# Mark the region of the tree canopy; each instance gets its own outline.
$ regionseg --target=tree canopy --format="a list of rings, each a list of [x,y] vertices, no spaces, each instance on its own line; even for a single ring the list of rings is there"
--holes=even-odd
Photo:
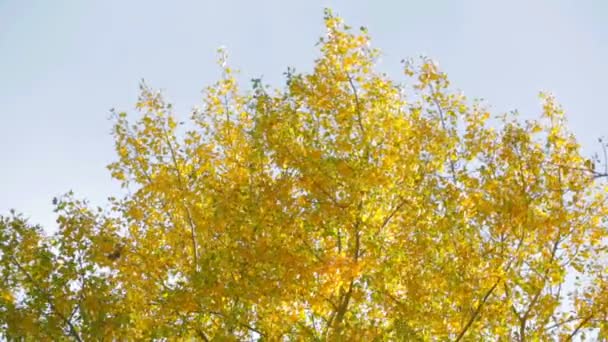
[[[221,59],[222,78],[204,91],[203,107],[194,111],[187,122],[180,122],[160,93],[142,84],[137,116],[114,112],[115,161],[107,168],[126,191],[110,199],[107,208],[98,208],[69,194],[55,200],[58,229],[52,235],[15,213],[0,218],[0,337],[7,339],[80,340],[198,339],[203,340],[317,340],[380,341],[389,340],[534,341],[608,337],[608,285],[606,268],[607,194],[592,160],[583,156],[574,135],[568,131],[563,111],[552,96],[543,93],[540,118],[523,122],[513,115],[493,115],[481,101],[471,101],[451,89],[448,78],[431,59],[403,63],[403,74],[394,80],[374,69],[379,52],[371,47],[367,30],[353,30],[328,11],[324,19],[328,34],[320,40],[320,55],[310,73],[288,70],[284,87],[274,89],[255,79],[249,91],[240,90],[234,71]]]

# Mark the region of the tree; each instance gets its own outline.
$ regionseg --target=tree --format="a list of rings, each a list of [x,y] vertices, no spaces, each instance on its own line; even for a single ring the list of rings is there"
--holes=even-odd
[[[108,169],[128,192],[110,200],[110,210],[97,209],[69,194],[56,201],[59,230],[50,236],[15,213],[0,219],[0,334],[7,339],[57,340],[194,338],[204,340],[509,340],[528,341],[579,338],[591,333],[605,339],[608,335],[608,303],[606,271],[606,193],[591,160],[582,156],[574,136],[567,131],[563,112],[552,96],[542,95],[542,117],[522,123],[510,115],[492,116],[482,104],[450,91],[448,77],[430,60],[404,64],[404,74],[413,81],[400,84],[373,70],[378,51],[370,48],[367,31],[353,32],[328,11],[325,18],[328,35],[320,41],[321,54],[310,73],[287,72],[285,88],[274,91],[257,79],[248,93],[240,92],[233,72],[222,59],[223,78],[206,90],[203,109],[193,113],[188,124],[180,124],[159,92],[142,85],[136,122],[125,113],[115,113],[114,135],[118,159]]]

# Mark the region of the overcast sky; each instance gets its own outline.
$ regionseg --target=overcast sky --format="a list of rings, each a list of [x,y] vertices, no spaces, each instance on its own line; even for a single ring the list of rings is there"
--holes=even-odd
[[[71,190],[95,205],[104,205],[105,199],[119,189],[104,167],[114,159],[109,108],[133,112],[139,81],[144,78],[150,86],[163,89],[169,99],[184,117],[192,107],[201,103],[201,89],[218,78],[219,72],[215,62],[215,50],[222,45],[229,49],[231,65],[241,69],[243,79],[262,76],[266,82],[278,85],[287,66],[308,71],[317,52],[315,44],[322,33],[323,7],[330,7],[354,27],[367,26],[375,46],[383,50],[380,69],[401,78],[399,60],[424,55],[434,58],[450,76],[453,86],[472,98],[484,98],[496,113],[518,109],[524,117],[533,117],[539,114],[538,92],[543,89],[554,93],[567,111],[571,129],[576,133],[589,155],[597,149],[596,138],[608,134],[608,112],[605,107],[608,73],[608,1],[507,0],[435,1],[406,0],[382,1],[248,1],[56,0],[0,0],[0,215],[13,208],[26,214],[32,221],[52,228],[54,221],[51,202],[53,197]]]

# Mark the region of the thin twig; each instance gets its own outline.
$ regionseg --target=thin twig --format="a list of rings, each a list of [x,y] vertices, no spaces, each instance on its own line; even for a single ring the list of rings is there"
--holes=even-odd
[[[429,82],[429,87],[431,91],[431,98],[436,107],[440,117],[440,121],[442,126],[442,129],[448,134],[447,126],[445,122],[445,118],[442,107],[436,97],[436,93],[434,87]],[[454,183],[455,184],[457,184],[455,166],[454,162],[451,158],[451,156],[449,156],[448,160],[449,158],[450,169]]]

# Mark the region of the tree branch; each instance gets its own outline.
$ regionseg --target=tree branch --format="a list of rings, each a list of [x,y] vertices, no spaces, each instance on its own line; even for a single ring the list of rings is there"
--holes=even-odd
[[[455,340],[455,341],[459,341],[463,338],[465,334],[476,319],[479,314],[480,313],[482,308],[485,304],[490,296],[497,287],[501,281],[502,279],[503,278],[499,278],[493,286],[487,291],[482,300],[477,306],[473,314],[465,326],[461,331]]]
[[[198,247],[196,239],[196,232],[195,230],[196,226],[193,221],[189,206],[183,203],[186,213],[188,223],[190,227],[191,238],[193,251],[193,256],[194,270],[198,273],[199,267],[198,261],[199,257],[198,252]],[[178,165],[175,151],[168,136],[168,133],[163,126],[163,131],[166,142],[170,152],[179,185],[180,191],[185,191],[184,185]]]
[[[35,289],[43,295],[51,308],[55,313],[68,327],[71,335],[79,342],[83,341],[74,325],[59,311],[53,302],[52,297],[45,291],[37,285],[37,283],[25,269],[21,265],[14,256],[8,256],[14,264],[24,275]]]

